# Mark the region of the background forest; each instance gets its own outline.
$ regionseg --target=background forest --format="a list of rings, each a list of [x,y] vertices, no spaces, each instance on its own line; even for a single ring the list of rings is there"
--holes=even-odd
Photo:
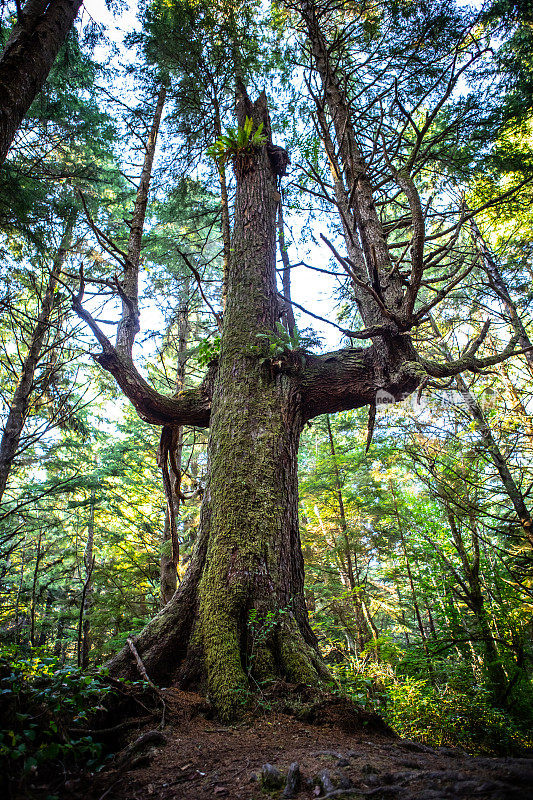
[[[127,298],[121,280],[133,258],[141,268],[139,299],[141,332],[133,349],[138,369],[165,395],[195,386],[218,353],[234,192],[232,149],[240,146],[233,116],[235,73],[255,92],[267,89],[274,139],[287,149],[291,163],[280,185],[278,286],[286,304],[277,335],[268,339],[269,356],[343,346],[361,325],[353,280],[331,252],[343,249],[342,203],[324,103],[294,3],[255,4],[244,0],[157,0],[114,13],[93,3],[82,9],[43,88],[20,127],[0,175],[0,388],[3,437],[0,448],[0,634],[2,691],[23,693],[47,675],[49,696],[62,703],[61,684],[83,711],[98,683],[92,672],[139,630],[172,595],[185,572],[194,545],[205,481],[207,432],[195,427],[174,428],[171,441],[141,419],[97,361],[94,337],[78,307],[81,301],[109,337],[115,336]],[[427,380],[401,403],[384,393],[373,407],[317,417],[304,430],[299,458],[299,505],[307,608],[324,657],[341,688],[366,708],[376,710],[401,734],[435,744],[461,745],[472,752],[513,753],[531,745],[533,652],[532,498],[533,483],[532,214],[532,8],[528,0],[496,0],[477,6],[396,1],[387,3],[316,3],[337,15],[328,32],[331,57],[342,66],[360,145],[372,166],[378,206],[399,266],[409,257],[411,212],[400,168],[397,188],[391,188],[385,170],[410,151],[432,255],[421,284],[426,311],[413,337],[425,358],[443,361],[502,352],[511,338],[516,355],[470,372]],[[51,744],[32,750],[35,732],[23,727],[3,733],[4,752],[15,747],[27,769],[56,753]],[[6,41],[19,4],[2,1],[0,35]],[[251,616],[249,626],[259,643],[267,624]]]

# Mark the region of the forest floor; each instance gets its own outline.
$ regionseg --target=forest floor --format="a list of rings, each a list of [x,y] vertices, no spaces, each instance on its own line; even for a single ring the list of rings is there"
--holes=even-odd
[[[345,699],[331,697],[300,708],[282,702],[256,711],[237,726],[226,727],[211,719],[206,702],[199,695],[168,688],[161,693],[165,706],[165,725],[163,730],[157,729],[159,719],[130,720],[113,743],[115,751],[123,744],[106,768],[92,778],[72,776],[61,793],[61,800],[198,800],[225,798],[239,800],[296,797],[300,800],[315,798],[389,798],[401,800],[449,800],[453,798],[483,800],[533,800],[533,758],[474,757],[454,748],[433,748],[397,737],[377,716],[357,709]]]

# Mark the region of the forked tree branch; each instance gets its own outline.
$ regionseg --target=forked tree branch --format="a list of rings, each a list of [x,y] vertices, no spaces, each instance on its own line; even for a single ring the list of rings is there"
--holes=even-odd
[[[131,359],[122,358],[91,314],[82,305],[84,283],[82,270],[80,270],[80,290],[76,295],[64,284],[71,294],[73,310],[88,326],[102,348],[102,353],[92,356],[102,367],[112,375],[143,421],[156,425],[173,427],[179,425],[189,425],[201,427],[208,427],[211,403],[212,377],[209,372],[200,387],[180,392],[175,396],[170,397],[159,393],[141,376]]]
[[[464,356],[456,360],[445,363],[442,363],[428,359],[420,358],[419,363],[426,373],[432,377],[443,378],[455,376],[465,371],[469,371],[474,373],[478,373],[484,370],[502,362],[513,356],[522,354],[530,348],[515,350],[519,337],[515,333],[504,350],[497,354],[483,358],[476,358],[475,353],[481,343],[480,339],[482,335],[485,339],[486,332],[482,333],[467,350]]]

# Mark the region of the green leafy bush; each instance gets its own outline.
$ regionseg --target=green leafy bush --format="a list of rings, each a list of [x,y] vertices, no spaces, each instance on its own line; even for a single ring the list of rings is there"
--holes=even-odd
[[[458,746],[474,754],[518,755],[533,746],[533,735],[531,731],[532,710],[525,694],[521,706],[515,705],[508,710],[495,707],[488,688],[474,683],[472,677],[458,665],[448,660],[432,659],[432,678],[428,675],[427,662],[424,652],[415,648],[407,653],[385,637],[379,637],[378,643],[370,643],[357,659],[348,655],[337,663],[328,665],[344,692],[361,706],[379,713],[402,737],[415,739],[433,746]],[[339,646],[335,652],[343,652]]]
[[[460,746],[473,753],[496,753],[502,755],[516,754],[525,748],[533,745],[533,738],[523,726],[502,709],[495,708],[491,703],[488,691],[481,687],[471,687],[468,692],[455,690],[448,685],[433,687],[425,680],[403,678],[401,682],[394,682],[387,687],[387,721],[404,737],[415,738],[436,746],[445,745]]]
[[[63,766],[83,766],[95,771],[104,761],[103,745],[78,727],[85,728],[89,716],[102,709],[102,699],[112,691],[103,678],[85,674],[71,666],[63,666],[56,659],[43,657],[38,649],[22,651],[11,647],[0,650],[0,714],[2,721],[0,732],[0,761],[3,781],[16,787],[20,793],[29,780],[36,780],[59,760]]]

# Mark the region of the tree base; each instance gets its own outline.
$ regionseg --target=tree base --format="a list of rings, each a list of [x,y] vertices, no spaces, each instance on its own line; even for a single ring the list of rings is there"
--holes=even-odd
[[[198,586],[202,557],[200,543],[192,564],[173,598],[132,641],[149,679],[159,686],[170,685],[182,688],[194,688],[205,694],[215,708],[220,719],[228,722],[242,716],[244,709],[254,705],[256,695],[260,696],[272,685],[296,684],[319,690],[332,685],[334,681],[320,655],[310,627],[301,629],[296,615],[290,608],[264,616],[254,613],[252,623],[243,611],[241,629],[232,640],[238,644],[231,649],[231,637],[224,634],[224,626],[215,615],[207,632],[202,627]],[[121,680],[138,680],[145,677],[130,647],[126,646],[106,664],[110,677]]]

